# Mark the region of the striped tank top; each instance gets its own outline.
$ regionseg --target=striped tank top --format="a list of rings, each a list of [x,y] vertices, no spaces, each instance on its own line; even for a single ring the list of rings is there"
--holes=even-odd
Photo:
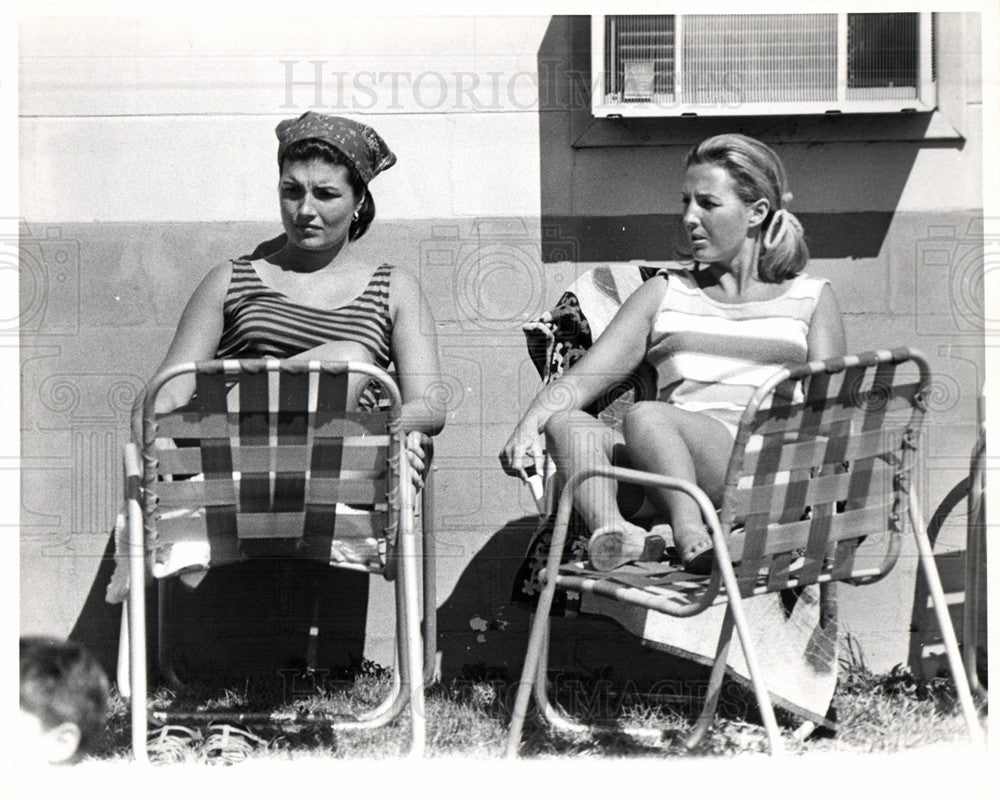
[[[373,354],[375,364],[385,370],[391,361],[390,345],[392,322],[389,310],[389,287],[391,266],[384,264],[376,269],[364,290],[351,301],[335,309],[323,309],[293,302],[284,294],[265,285],[250,262],[245,260],[233,260],[232,276],[223,307],[223,332],[217,354],[217,358],[258,358],[268,356],[287,358],[332,341],[358,342]]]
[[[668,269],[659,273],[667,279],[667,288],[651,327],[647,360],[657,371],[657,397],[687,410],[705,413],[726,425],[730,432],[735,433],[741,415],[756,389],[779,368],[790,363],[805,363],[808,358],[807,338],[812,317],[821,291],[827,280],[800,274],[789,281],[785,292],[775,299],[734,304],[715,301],[702,292],[690,270]]]

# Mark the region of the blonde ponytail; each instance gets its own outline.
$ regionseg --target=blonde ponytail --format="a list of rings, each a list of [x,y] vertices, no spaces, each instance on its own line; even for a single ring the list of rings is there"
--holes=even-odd
[[[780,282],[795,275],[803,269],[809,258],[809,253],[801,224],[794,214],[783,208],[780,208],[770,214],[770,218],[762,227],[760,254],[758,262],[758,275],[761,280],[768,282]]]

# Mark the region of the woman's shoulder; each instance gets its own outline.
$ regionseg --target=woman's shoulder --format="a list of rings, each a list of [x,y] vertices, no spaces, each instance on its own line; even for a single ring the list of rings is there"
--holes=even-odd
[[[693,263],[678,262],[674,261],[661,264],[654,275],[662,280],[648,282],[664,285],[664,294],[668,287],[671,292],[679,291],[683,293],[698,293],[698,287],[695,275],[698,266]]]
[[[203,276],[194,290],[189,301],[195,303],[221,307],[225,300],[231,283],[233,264],[227,261],[214,266]]]
[[[284,232],[276,237],[259,243],[255,247],[249,254],[243,255],[231,261],[235,262],[249,262],[262,259],[275,254],[287,244],[287,235]]]
[[[640,263],[640,270],[643,275],[649,277],[658,276],[669,278],[671,275],[678,274],[686,275],[692,273],[696,266],[693,262],[686,262],[671,260],[667,261],[646,262]]]
[[[642,282],[632,293],[627,300],[629,306],[643,309],[643,313],[651,318],[658,311],[666,296],[668,286],[674,273],[674,268],[661,264],[654,268],[644,266],[640,267],[642,278]]]
[[[210,269],[203,279],[202,284],[209,287],[227,289],[230,283],[235,268],[238,262],[234,260],[229,260],[217,264]]]
[[[694,274],[698,266],[692,262],[669,261],[656,263],[655,267],[647,267],[646,270],[653,269],[652,276],[660,278],[675,287],[692,285],[694,281]]]
[[[421,284],[418,274],[411,266],[383,263],[375,269],[373,275],[383,274],[388,277],[391,292],[421,292]]]
[[[402,307],[417,308],[426,298],[417,272],[411,266],[383,263],[374,270],[373,277],[373,282],[377,282],[380,277],[387,287],[387,294],[388,306],[391,317],[395,318],[397,310]]]
[[[790,279],[789,284],[789,292],[799,296],[808,296],[817,300],[820,294],[826,286],[830,286],[829,279],[822,277],[810,275],[804,272],[800,272]]]

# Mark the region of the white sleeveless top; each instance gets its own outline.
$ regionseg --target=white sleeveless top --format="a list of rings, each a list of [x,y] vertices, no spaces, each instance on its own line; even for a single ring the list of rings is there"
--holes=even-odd
[[[812,318],[821,290],[829,281],[800,273],[788,281],[786,291],[777,298],[736,304],[722,303],[708,297],[697,284],[691,270],[667,268],[660,273],[667,281],[667,289],[651,326],[647,360],[657,371],[657,398],[691,411],[703,412],[722,422],[734,434],[742,413],[756,389],[779,368],[790,363],[806,363],[808,351],[807,337]]]

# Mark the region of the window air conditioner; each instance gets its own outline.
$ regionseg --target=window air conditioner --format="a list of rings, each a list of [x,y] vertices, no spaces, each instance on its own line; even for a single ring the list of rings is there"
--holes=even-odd
[[[592,31],[593,115],[599,117],[623,116],[656,117],[933,111],[937,102],[932,13],[831,13],[827,14],[752,14],[618,15],[593,17]]]

